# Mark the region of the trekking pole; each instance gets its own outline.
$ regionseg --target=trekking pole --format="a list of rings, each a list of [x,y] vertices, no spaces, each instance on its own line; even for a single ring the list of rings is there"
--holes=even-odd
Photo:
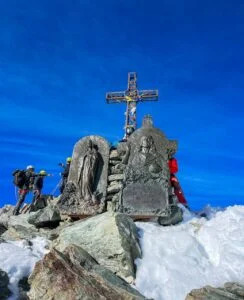
[[[62,180],[61,178],[60,180],[51,193],[52,196],[54,196],[54,194],[60,185]]]

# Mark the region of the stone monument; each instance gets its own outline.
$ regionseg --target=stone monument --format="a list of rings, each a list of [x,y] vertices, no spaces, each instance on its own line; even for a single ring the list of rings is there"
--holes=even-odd
[[[108,166],[110,147],[109,143],[104,138],[97,136],[87,136],[77,142],[74,148],[68,181],[64,191],[60,198],[59,205],[62,213],[75,217],[88,216],[103,212],[105,208],[105,203],[107,188]]]
[[[115,210],[122,212],[131,216],[136,219],[148,218],[158,216],[168,216],[170,213],[170,204],[171,190],[169,180],[168,157],[169,153],[174,154],[177,149],[177,142],[173,140],[168,140],[160,129],[156,129],[153,125],[151,116],[145,116],[142,127],[136,130],[128,139],[126,143],[121,143],[118,147],[118,153],[124,155],[122,161],[114,167],[111,168],[111,173],[118,173],[119,169],[123,175],[123,179],[121,183],[121,189],[113,199],[115,206]]]
[[[73,218],[82,218],[98,214],[108,210],[123,213],[131,216],[134,220],[158,217],[159,221],[162,225],[177,223],[180,219],[180,211],[177,207],[170,186],[170,177],[168,165],[169,155],[174,155],[177,149],[177,142],[174,140],[168,140],[162,131],[154,127],[151,116],[145,116],[142,127],[136,130],[129,136],[127,140],[119,143],[117,147],[111,147],[109,143],[104,138],[97,136],[88,136],[83,138],[77,142],[74,148],[68,181],[63,193],[60,198],[58,205],[62,214],[67,215]]]

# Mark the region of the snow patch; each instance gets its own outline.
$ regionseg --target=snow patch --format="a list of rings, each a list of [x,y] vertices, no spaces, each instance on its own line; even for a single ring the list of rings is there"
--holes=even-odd
[[[184,208],[184,219],[182,223],[175,226],[163,227],[155,223],[135,223],[139,229],[140,242],[142,248],[143,258],[136,260],[137,269],[136,284],[137,289],[148,298],[152,298],[156,300],[173,300],[171,299],[183,300],[192,289],[200,288],[206,285],[211,285],[215,287],[221,286],[228,281],[244,282],[244,213],[244,206],[235,206],[224,209],[214,209],[210,207],[206,207],[201,213],[205,213],[206,218],[200,217]]]
[[[40,260],[48,252],[47,248],[48,244],[46,239],[40,237],[36,237],[30,241],[23,240],[19,241],[9,242],[0,243],[0,269],[4,270],[8,274],[10,281],[9,288],[13,294],[8,300],[18,300],[18,281],[24,277],[28,277],[34,268],[36,262]]]

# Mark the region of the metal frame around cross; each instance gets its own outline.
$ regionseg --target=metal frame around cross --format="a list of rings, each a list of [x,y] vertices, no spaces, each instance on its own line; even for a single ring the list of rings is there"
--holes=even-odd
[[[126,91],[116,92],[110,92],[106,93],[106,100],[108,104],[119,103],[126,103],[127,105],[125,116],[126,116],[124,129],[125,131],[125,139],[135,130],[137,125],[136,120],[136,108],[137,102],[154,101],[158,101],[158,90],[143,90],[139,91],[137,88],[137,76],[136,72],[128,72],[128,87]]]

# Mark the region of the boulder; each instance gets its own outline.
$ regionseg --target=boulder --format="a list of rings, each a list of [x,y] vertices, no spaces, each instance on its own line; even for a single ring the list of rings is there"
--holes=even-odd
[[[9,219],[13,214],[14,206],[10,205],[5,205],[4,207],[0,209],[0,224],[7,228]]]
[[[55,240],[53,244],[58,250],[63,251],[69,244],[74,244],[83,248],[98,261],[98,263],[107,268],[124,279],[128,282],[132,282],[135,277],[135,270],[134,261],[137,257],[141,257],[141,252],[138,240],[137,229],[132,219],[123,214],[115,214],[109,212],[95,216],[85,220],[78,221],[71,225],[63,229],[60,233],[59,238]]]
[[[145,299],[142,295],[131,287],[124,281],[105,268],[97,264],[97,262],[83,249],[74,245],[70,245],[65,249],[64,253],[62,253],[53,248],[44,258],[44,259],[36,263],[34,270],[29,278],[29,282],[31,286],[30,292],[28,294],[30,300],[42,299],[63,300],[71,299],[82,300],[93,300],[101,299],[136,300]]]
[[[193,290],[187,295],[186,300],[209,300],[207,299],[216,300],[231,300],[229,299],[238,300],[243,300],[244,298],[244,285],[242,284],[230,282],[231,283],[226,283],[223,288],[216,288],[209,286],[204,287],[199,289],[195,289]]]
[[[30,224],[28,221],[29,216],[36,213],[29,213],[31,214],[26,214],[15,216],[13,216],[9,217],[7,227],[8,225],[8,230],[3,233],[2,236],[5,240],[10,240],[31,239],[37,236],[39,236],[38,229],[36,229],[34,225]]]
[[[31,214],[28,218],[28,222],[38,228],[43,227],[47,227],[54,228],[58,226],[61,219],[60,214],[58,209],[50,205],[40,210],[39,210],[33,214]]]
[[[3,300],[8,299],[8,298],[11,294],[10,290],[8,289],[9,279],[7,273],[0,269],[0,299]]]

